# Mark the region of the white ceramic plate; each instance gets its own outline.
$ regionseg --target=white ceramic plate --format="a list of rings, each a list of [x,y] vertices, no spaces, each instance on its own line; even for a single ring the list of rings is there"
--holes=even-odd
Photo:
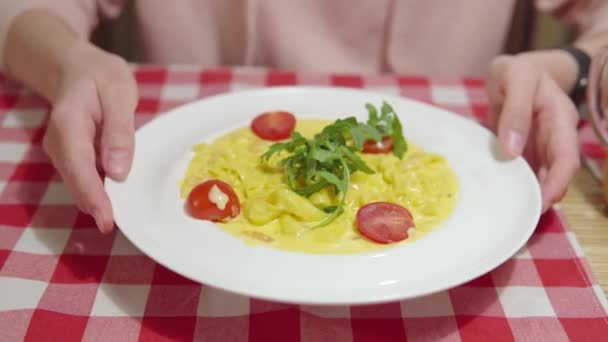
[[[136,132],[136,147],[132,171],[125,182],[106,181],[106,188],[111,198],[117,224],[126,237],[143,252],[168,268],[186,277],[208,285],[248,296],[291,303],[310,304],[365,304],[405,299],[428,294],[456,286],[488,272],[508,259],[524,245],[534,230],[539,219],[541,204],[539,186],[533,173],[523,159],[504,161],[497,156],[495,135],[474,122],[429,105],[399,97],[364,91],[332,88],[288,87],[247,91],[212,97],[177,108],[155,119]],[[365,102],[380,104],[383,99],[389,101],[401,118],[406,138],[425,149],[445,155],[455,170],[460,183],[459,201],[452,215],[434,231],[415,243],[379,252],[350,255],[315,255],[287,252],[266,247],[251,247],[210,222],[191,219],[185,214],[177,183],[185,171],[193,144],[212,139],[234,128],[248,125],[253,117],[263,111],[281,109],[290,110],[300,118],[319,117],[335,118],[353,115],[366,119]]]

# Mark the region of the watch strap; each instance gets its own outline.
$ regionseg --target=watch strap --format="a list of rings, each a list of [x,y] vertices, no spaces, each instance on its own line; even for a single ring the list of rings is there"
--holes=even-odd
[[[569,95],[571,99],[575,105],[579,105],[584,100],[586,92],[588,81],[588,77],[589,69],[591,61],[591,57],[584,51],[576,47],[572,46],[566,46],[561,48],[561,50],[566,52],[573,57],[576,62],[578,67],[578,71],[576,81],[573,87],[570,91]]]

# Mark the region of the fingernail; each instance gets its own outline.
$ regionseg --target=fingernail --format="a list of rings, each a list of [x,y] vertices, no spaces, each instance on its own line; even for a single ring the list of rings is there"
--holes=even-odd
[[[103,222],[103,218],[101,214],[101,212],[96,210],[97,211],[93,211],[92,215],[95,221],[98,228],[101,232],[104,232]]]
[[[122,175],[126,172],[128,160],[129,155],[127,151],[120,149],[110,150],[107,163],[108,171],[114,175]]]
[[[554,204],[558,202],[560,196],[556,196],[551,190],[548,190],[543,184],[541,191],[542,205],[542,209],[543,213],[550,209],[554,206]]]
[[[511,154],[515,156],[521,154],[521,153],[523,149],[523,137],[521,133],[515,130],[510,130],[507,137],[508,139],[508,145],[509,151]]]

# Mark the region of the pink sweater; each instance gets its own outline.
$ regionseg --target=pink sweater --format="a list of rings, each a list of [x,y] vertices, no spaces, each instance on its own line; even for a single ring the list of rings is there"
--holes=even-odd
[[[138,25],[146,63],[187,63],[205,66],[236,65],[263,66],[297,70],[376,73],[381,72],[392,72],[449,76],[479,76],[484,74],[490,60],[501,51],[510,22],[515,0],[476,0],[456,1],[434,0],[265,0],[141,0],[135,2]],[[125,0],[0,0],[0,68],[2,64],[3,46],[12,18],[31,7],[47,7],[63,17],[69,25],[83,37],[87,37],[99,21],[118,17],[124,5]],[[552,14],[586,34],[605,29],[608,25],[608,1],[596,0],[535,0],[536,8]]]

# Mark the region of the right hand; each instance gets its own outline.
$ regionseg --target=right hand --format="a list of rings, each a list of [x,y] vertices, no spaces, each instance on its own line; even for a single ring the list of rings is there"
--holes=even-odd
[[[131,169],[134,145],[134,113],[138,98],[137,86],[131,70],[125,61],[116,56],[105,52],[91,45],[85,45],[74,50],[66,60],[61,79],[60,88],[52,102],[53,106],[43,143],[43,147],[61,176],[80,210],[93,216],[101,232],[108,233],[113,229],[114,222],[112,206],[98,171],[98,166],[110,177],[119,181],[124,180]]]
[[[523,155],[536,173],[541,187],[543,213],[564,197],[570,183],[580,167],[579,154],[577,139],[577,125],[579,118],[576,107],[552,75],[534,63],[531,53],[517,56],[501,56],[495,59],[490,67],[487,84],[490,107],[490,126],[497,133],[501,149],[507,157],[512,158]],[[567,71],[568,64],[561,68]]]

